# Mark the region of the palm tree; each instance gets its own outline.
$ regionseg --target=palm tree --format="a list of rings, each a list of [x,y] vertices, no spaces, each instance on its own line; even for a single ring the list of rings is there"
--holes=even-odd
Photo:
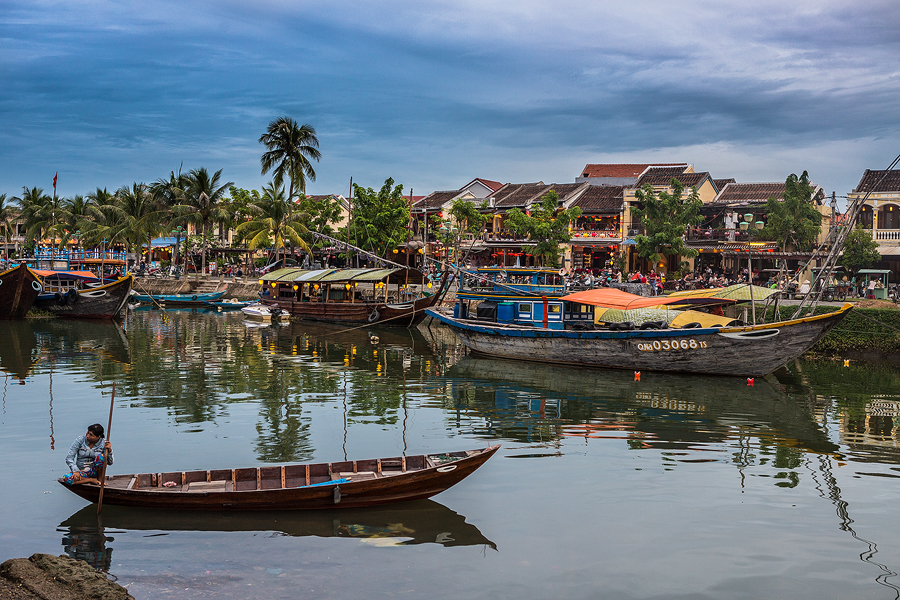
[[[5,258],[9,260],[9,252],[10,232],[12,223],[18,218],[18,212],[13,205],[13,197],[7,203],[7,194],[0,194],[0,230],[4,230],[5,254]]]
[[[143,183],[133,183],[131,187],[125,185],[117,191],[118,205],[122,219],[120,226],[122,233],[121,238],[138,253],[144,240],[148,242],[148,265],[150,261],[153,235],[160,231],[160,223],[165,214],[151,193],[147,185]]]
[[[63,207],[63,213],[60,218],[66,228],[64,232],[63,243],[67,243],[72,234],[81,228],[81,224],[92,217],[93,213],[93,202],[89,196],[85,197],[77,194],[74,198],[64,200]]]
[[[63,205],[64,199],[56,196],[52,197],[44,193],[43,189],[35,187],[29,189],[23,186],[23,195],[19,198],[14,198],[22,208],[21,214],[26,226],[26,237],[41,240],[45,234],[51,234],[55,237],[59,224],[59,220],[63,215]]]
[[[234,184],[233,182],[221,183],[221,169],[210,176],[205,168],[191,170],[186,177],[187,186],[184,190],[184,200],[185,204],[178,207],[186,213],[186,219],[200,229],[202,238],[202,271],[206,272],[207,234],[207,229],[213,222],[226,218],[228,214],[227,207],[220,205],[228,190]]]
[[[310,160],[320,161],[321,154],[318,149],[318,141],[315,130],[310,124],[299,126],[295,120],[288,117],[280,117],[268,124],[267,132],[259,137],[259,143],[264,144],[268,151],[261,155],[262,175],[273,169],[274,185],[279,187],[283,186],[285,175],[290,180],[288,200],[293,200],[294,192],[306,194],[306,179],[315,181],[316,176]]]
[[[311,255],[311,251],[306,242],[302,239],[301,234],[309,232],[303,221],[307,215],[298,212],[294,203],[287,200],[284,193],[284,188],[273,183],[263,187],[263,193],[260,199],[250,206],[254,216],[252,220],[242,223],[236,228],[235,233],[248,240],[248,248],[252,250],[272,243],[275,249],[275,260],[278,260],[278,249],[287,247],[286,241],[295,244]]]
[[[105,187],[102,189],[97,186],[95,192],[88,194],[87,198],[96,206],[102,206],[115,204],[117,200],[115,193],[108,192]]]

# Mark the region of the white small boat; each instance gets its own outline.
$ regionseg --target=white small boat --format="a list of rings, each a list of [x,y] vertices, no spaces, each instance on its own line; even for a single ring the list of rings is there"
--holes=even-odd
[[[279,308],[269,306],[261,303],[257,303],[241,308],[241,311],[250,318],[268,321],[273,319],[279,317],[282,312]]]

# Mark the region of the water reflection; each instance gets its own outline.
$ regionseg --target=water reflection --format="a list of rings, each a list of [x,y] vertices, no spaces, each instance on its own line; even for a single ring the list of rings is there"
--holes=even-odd
[[[39,358],[37,339],[30,321],[24,320],[17,321],[4,321],[0,327],[2,343],[0,343],[0,370],[19,380],[19,383],[24,384],[33,367]]]
[[[118,533],[143,532],[217,531],[224,532],[271,532],[275,535],[353,538],[369,540],[380,545],[399,545],[438,544],[445,547],[482,545],[497,550],[496,544],[484,536],[476,526],[467,522],[464,516],[433,500],[422,500],[383,507],[314,511],[227,513],[205,512],[173,512],[105,505],[100,522],[94,505],[85,507],[61,523],[57,529],[65,534],[63,541],[66,553],[94,564],[105,563],[107,569],[112,549],[105,545],[115,539],[105,534],[108,529]]]
[[[565,437],[577,437],[585,439],[623,439],[633,449],[652,448],[681,451],[699,449],[751,434],[779,447],[783,453],[802,451],[833,453],[839,449],[828,437],[804,403],[794,401],[776,380],[757,379],[751,387],[742,379],[653,374],[637,381],[631,372],[590,370],[467,357],[457,363],[447,374],[454,378],[453,393],[455,404],[484,417],[484,428],[476,431],[481,435],[513,438],[528,443],[541,442],[550,444]]]

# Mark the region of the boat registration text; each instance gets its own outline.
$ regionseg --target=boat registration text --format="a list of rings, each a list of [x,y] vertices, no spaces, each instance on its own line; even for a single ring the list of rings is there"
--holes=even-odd
[[[707,349],[708,345],[706,341],[698,341],[694,339],[682,339],[680,340],[659,340],[651,342],[637,343],[637,349],[643,351],[663,351],[686,350]]]

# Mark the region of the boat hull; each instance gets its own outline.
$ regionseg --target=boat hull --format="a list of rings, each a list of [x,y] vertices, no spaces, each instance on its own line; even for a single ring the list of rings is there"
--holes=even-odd
[[[848,303],[839,310],[828,314],[752,327],[615,331],[589,331],[555,330],[506,326],[492,323],[458,319],[430,310],[428,314],[448,325],[465,346],[476,353],[512,359],[591,367],[710,374],[754,377],[768,374],[804,353],[842,319],[851,308]]]
[[[388,326],[411,327],[419,324],[426,316],[426,309],[433,307],[440,299],[440,293],[404,303],[391,304],[387,303],[298,302],[294,300],[278,299],[265,300],[265,304],[279,308],[296,319],[335,323],[384,325]]]
[[[39,279],[26,265],[22,264],[4,272],[0,273],[0,320],[20,319],[26,316],[43,288]]]
[[[226,290],[209,294],[162,295],[136,295],[132,297],[136,302],[164,305],[168,307],[206,307],[206,302],[214,302],[220,299],[225,294]]]
[[[323,465],[300,465],[200,472],[123,475],[108,478],[103,497],[103,504],[176,510],[307,510],[364,507],[428,498],[445,490],[474,472],[499,449],[499,445],[480,450],[461,453],[464,457],[416,470],[381,471],[382,462],[412,462],[415,457],[353,461]],[[331,478],[332,467],[335,477],[348,477],[350,482],[318,482],[314,485],[286,486],[299,475],[301,485],[305,466],[306,481],[310,481],[310,469],[328,466],[326,479]],[[100,487],[94,484],[62,485],[87,501],[98,502]],[[239,488],[225,491],[205,491],[203,484],[218,484],[217,478],[223,475],[231,480],[230,486]],[[135,482],[152,481],[154,485],[128,489]],[[190,480],[201,485],[198,491],[192,490]],[[164,486],[169,480],[177,484],[171,487]],[[373,472],[361,471],[372,466]],[[377,477],[374,470],[376,463],[378,471]],[[354,469],[346,474],[343,469]]]
[[[102,286],[77,290],[75,298],[70,300],[67,295],[62,295],[61,300],[54,296],[44,299],[39,299],[35,302],[35,306],[59,317],[110,319],[119,316],[130,296],[133,284],[133,277],[129,275],[114,282]]]

